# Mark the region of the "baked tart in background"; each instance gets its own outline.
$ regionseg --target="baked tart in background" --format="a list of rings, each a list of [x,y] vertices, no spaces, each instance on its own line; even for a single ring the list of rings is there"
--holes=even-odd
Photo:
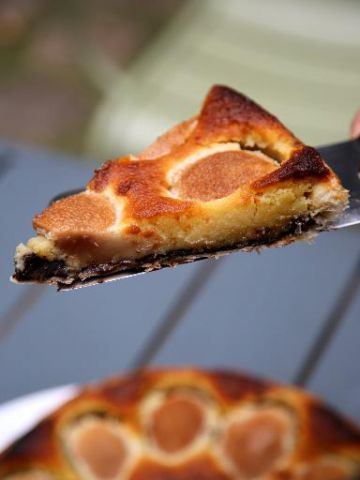
[[[75,397],[44,420],[0,455],[0,480],[11,480],[233,480],[355,480],[360,478],[360,430],[314,397],[298,389],[268,382],[230,371],[205,371],[189,369],[174,370],[170,369],[141,372],[108,381],[99,386],[86,388]]]

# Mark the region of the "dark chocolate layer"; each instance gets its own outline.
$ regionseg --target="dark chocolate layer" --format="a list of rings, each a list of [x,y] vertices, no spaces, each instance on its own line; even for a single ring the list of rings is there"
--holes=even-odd
[[[202,259],[214,257],[229,252],[244,249],[255,249],[265,246],[270,246],[280,241],[290,242],[298,237],[311,230],[317,230],[319,226],[313,218],[294,220],[284,228],[280,230],[263,229],[256,238],[234,244],[204,248],[171,251],[166,254],[156,254],[136,259],[125,259],[115,263],[106,263],[85,267],[80,270],[73,270],[62,260],[49,261],[34,254],[30,254],[24,257],[24,270],[15,270],[14,280],[21,282],[36,282],[43,283],[47,282],[57,284],[59,289],[66,289],[78,284],[83,284],[96,280],[100,283],[107,277],[119,273],[133,274],[152,271],[167,267],[172,267],[180,264],[194,262]]]

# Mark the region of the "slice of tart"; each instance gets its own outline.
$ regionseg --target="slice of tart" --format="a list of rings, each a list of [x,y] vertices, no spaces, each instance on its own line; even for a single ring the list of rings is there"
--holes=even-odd
[[[18,246],[16,251],[14,280],[57,284],[61,288],[97,281],[101,282],[105,277],[153,270],[208,257],[216,256],[235,250],[286,244],[296,240],[311,237],[317,232],[328,228],[347,205],[348,193],[314,148],[304,145],[272,115],[245,96],[227,87],[215,85],[208,94],[198,115],[172,128],[138,156],[128,156],[107,162],[97,171],[83,192],[57,201],[34,218],[33,223],[37,236]]]
[[[300,390],[267,382],[238,373],[226,371],[204,371],[189,369],[147,371],[108,381],[97,387],[89,387],[40,423],[0,455],[0,480],[355,480],[360,478],[360,432],[358,428],[317,399]]]

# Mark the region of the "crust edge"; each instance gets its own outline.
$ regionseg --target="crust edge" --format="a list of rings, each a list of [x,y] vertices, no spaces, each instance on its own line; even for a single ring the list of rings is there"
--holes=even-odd
[[[109,263],[84,268],[78,271],[71,270],[63,260],[49,261],[31,253],[28,258],[24,257],[25,266],[23,271],[16,270],[12,278],[14,282],[50,283],[57,286],[60,291],[104,282],[111,279],[115,276],[129,276],[175,266],[205,259],[217,258],[235,251],[250,251],[268,247],[284,246],[297,240],[302,239],[309,240],[319,232],[332,227],[321,222],[321,215],[314,217],[310,216],[294,220],[287,225],[285,229],[275,231],[267,230],[260,232],[258,238],[219,248],[209,248],[171,251],[167,254],[153,255],[134,260],[124,260],[115,264]]]

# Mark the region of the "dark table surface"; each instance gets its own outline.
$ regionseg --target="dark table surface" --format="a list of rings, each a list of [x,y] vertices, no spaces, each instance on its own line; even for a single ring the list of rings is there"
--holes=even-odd
[[[60,293],[49,287],[19,286],[11,284],[8,279],[12,271],[12,258],[16,244],[32,235],[31,220],[34,213],[40,211],[55,194],[84,185],[94,170],[90,163],[48,152],[13,146],[3,142],[0,146],[1,239],[0,320],[0,402],[43,388],[72,382],[87,382],[143,364],[219,366],[239,369],[285,382],[298,382],[324,397],[335,406],[360,421],[360,315],[359,272],[356,267],[360,253],[360,230],[355,228],[322,234],[311,244],[301,243],[281,249],[264,250],[261,254],[251,253],[234,254],[222,260],[202,262],[77,291]]]

